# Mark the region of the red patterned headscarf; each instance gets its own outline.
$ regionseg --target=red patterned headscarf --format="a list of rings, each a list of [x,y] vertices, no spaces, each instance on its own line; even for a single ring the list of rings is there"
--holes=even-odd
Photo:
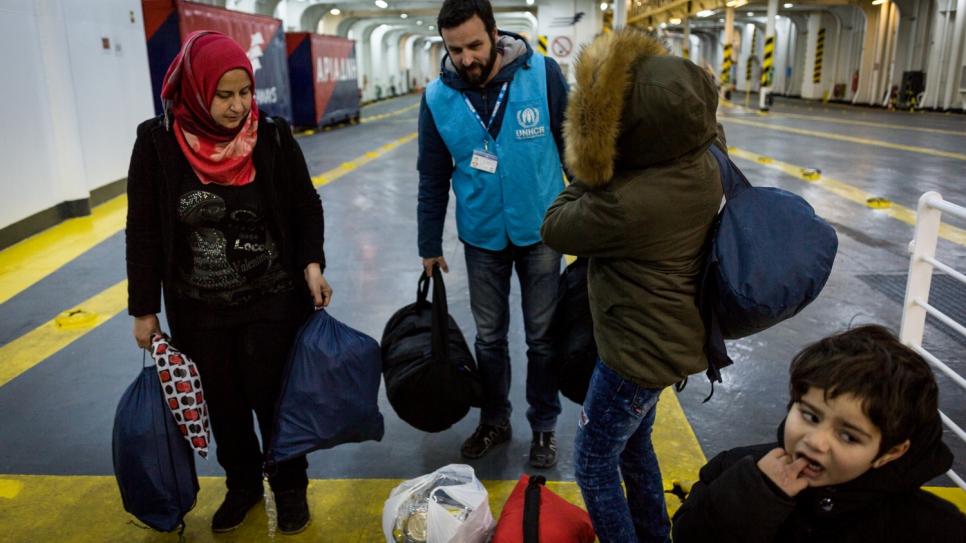
[[[255,175],[252,152],[257,140],[258,110],[254,97],[254,78],[250,62],[244,50],[231,38],[215,31],[198,31],[189,35],[181,51],[169,68],[165,77],[161,97],[164,104],[166,124],[169,109],[173,115],[176,139],[191,166],[203,184],[214,183],[221,185],[244,185],[254,181]],[[210,110],[220,78],[227,72],[235,69],[244,69],[252,82],[252,100],[250,112],[245,122],[233,129],[224,128],[213,119]]]

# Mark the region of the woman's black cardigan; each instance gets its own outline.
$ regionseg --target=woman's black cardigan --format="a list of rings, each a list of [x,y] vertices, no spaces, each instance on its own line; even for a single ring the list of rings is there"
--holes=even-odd
[[[176,211],[185,175],[194,174],[171,129],[166,129],[161,116],[141,123],[138,129],[127,181],[128,209],[126,232],[129,314],[136,317],[160,313],[162,285],[171,285],[178,268],[175,249]],[[281,262],[296,284],[300,304],[310,305],[310,295],[302,271],[309,263],[318,262],[324,271],[324,221],[321,200],[313,185],[302,153],[285,120],[276,118],[260,118],[253,155],[256,177],[253,184],[260,190],[268,211],[268,227],[280,250]],[[174,335],[178,320],[177,299],[170,288],[164,288],[164,300],[168,321]]]

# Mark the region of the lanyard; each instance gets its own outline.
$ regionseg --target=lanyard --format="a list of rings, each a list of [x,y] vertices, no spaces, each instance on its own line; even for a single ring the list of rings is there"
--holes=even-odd
[[[485,133],[484,146],[485,150],[488,150],[488,138],[489,130],[501,106],[510,81],[506,81],[503,85],[489,120],[489,124],[484,124],[480,116],[464,92],[463,96],[464,101],[470,110],[474,115],[484,129]]]

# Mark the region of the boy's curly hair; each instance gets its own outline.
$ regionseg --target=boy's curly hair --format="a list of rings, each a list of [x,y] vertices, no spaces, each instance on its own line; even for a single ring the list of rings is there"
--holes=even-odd
[[[864,412],[882,433],[879,456],[910,438],[917,427],[936,416],[938,408],[938,389],[933,371],[919,354],[901,343],[891,331],[881,325],[864,325],[823,339],[806,347],[791,362],[789,392],[791,399],[789,406],[798,401],[813,387],[824,390],[826,398],[834,398],[842,394],[852,394],[862,402]]]

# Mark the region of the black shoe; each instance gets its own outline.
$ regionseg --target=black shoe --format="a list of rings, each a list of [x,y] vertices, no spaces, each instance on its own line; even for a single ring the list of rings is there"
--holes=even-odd
[[[461,453],[464,457],[471,458],[479,458],[487,454],[493,446],[509,441],[512,436],[512,429],[508,422],[507,425],[502,427],[485,424],[480,424],[472,436],[465,441],[461,449]]]
[[[249,490],[228,490],[224,501],[212,518],[211,526],[212,532],[226,532],[234,530],[242,524],[250,510],[263,499],[263,489],[251,489]]]
[[[279,532],[286,535],[291,535],[299,533],[306,529],[310,520],[310,515],[306,497],[306,488],[283,491],[275,493],[275,498],[277,513],[277,524]]]
[[[533,432],[533,438],[531,444],[529,460],[532,467],[539,468],[548,468],[554,466],[557,460],[556,444],[554,432]]]

